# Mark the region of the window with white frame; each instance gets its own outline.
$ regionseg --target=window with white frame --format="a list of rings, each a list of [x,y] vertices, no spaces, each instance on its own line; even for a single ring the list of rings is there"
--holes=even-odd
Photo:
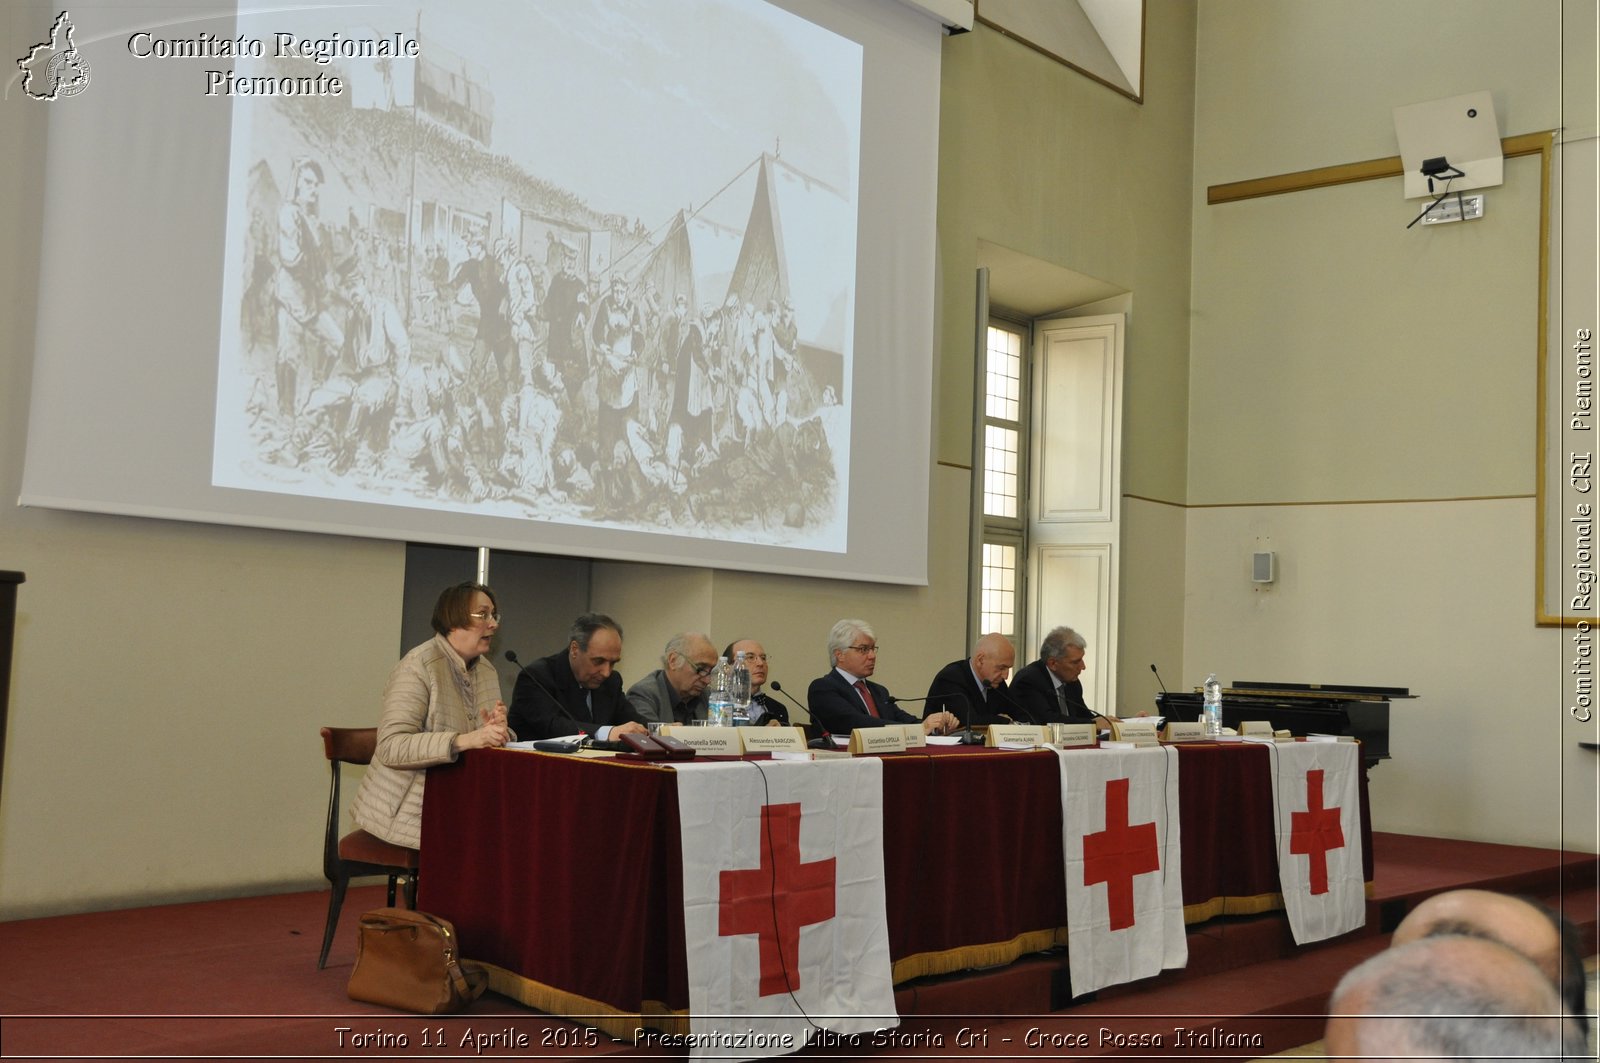
[[[988,326],[983,393],[979,398],[983,452],[981,489],[983,521],[978,622],[979,632],[998,632],[1014,639],[1021,631],[1024,604],[1022,582],[1025,541],[1026,412],[1024,389],[1028,328],[997,319]]]

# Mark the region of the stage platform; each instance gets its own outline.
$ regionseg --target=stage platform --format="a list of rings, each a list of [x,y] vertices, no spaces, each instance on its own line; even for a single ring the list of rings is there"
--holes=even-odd
[[[438,1018],[393,1015],[349,1000],[344,992],[354,958],[357,914],[384,903],[380,886],[352,889],[326,970],[315,968],[328,893],[318,891],[0,923],[0,1039],[7,1057],[102,1058],[299,1058],[632,1055],[663,1058],[661,1046],[616,1042],[490,994],[463,1015]],[[1332,941],[1296,949],[1281,915],[1221,918],[1190,928],[1188,968],[1084,998],[1073,998],[1064,951],[1038,954],[1004,967],[906,983],[896,991],[903,1023],[891,1039],[810,1048],[801,1054],[851,1057],[973,1058],[1038,1054],[1213,1057],[1249,1060],[1319,1039],[1327,996],[1345,970],[1387,944],[1387,932],[1423,897],[1452,888],[1475,887],[1520,893],[1561,906],[1582,931],[1588,955],[1596,953],[1600,903],[1595,855],[1377,833],[1367,927]]]

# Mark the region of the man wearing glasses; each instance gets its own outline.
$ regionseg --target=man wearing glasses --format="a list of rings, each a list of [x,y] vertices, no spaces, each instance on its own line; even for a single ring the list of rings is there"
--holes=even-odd
[[[705,718],[707,711],[706,687],[717,662],[716,652],[706,635],[698,632],[686,632],[675,635],[667,644],[661,658],[663,667],[652,672],[628,689],[627,698],[635,712],[649,723],[684,723]]]
[[[960,726],[957,718],[947,711],[931,711],[921,720],[901,709],[884,686],[866,681],[875,671],[878,647],[873,630],[863,620],[845,619],[837,622],[829,632],[828,651],[833,670],[811,683],[808,692],[808,708],[812,718],[833,736],[847,735],[858,727],[877,727],[889,724],[920,724],[926,734],[943,734]]]
[[[605,614],[591,613],[578,616],[572,625],[567,649],[526,665],[517,676],[510,716],[519,738],[545,739],[585,733],[597,741],[615,740],[625,733],[646,731],[645,723],[623,694],[621,675],[615,670],[622,656],[622,633],[619,625]]]
[[[751,724],[766,726],[791,726],[787,710],[782,702],[768,696],[763,690],[769,678],[769,656],[761,643],[752,639],[740,639],[729,644],[724,650],[722,656],[726,657],[732,666],[742,651],[750,679],[751,699],[749,710],[749,720]]]

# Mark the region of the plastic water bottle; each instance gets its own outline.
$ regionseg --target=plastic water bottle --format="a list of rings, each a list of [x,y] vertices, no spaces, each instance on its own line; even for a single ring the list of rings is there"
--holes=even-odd
[[[1206,677],[1203,688],[1203,707],[1202,720],[1206,737],[1211,738],[1221,737],[1222,731],[1222,703],[1221,686],[1214,672]]]
[[[707,688],[708,707],[707,721],[710,726],[726,726],[731,724],[732,708],[733,704],[727,657],[720,657]]]
[[[745,651],[739,651],[729,673],[732,710],[732,726],[743,726],[750,724],[749,711],[752,697],[750,675],[745,660]]]

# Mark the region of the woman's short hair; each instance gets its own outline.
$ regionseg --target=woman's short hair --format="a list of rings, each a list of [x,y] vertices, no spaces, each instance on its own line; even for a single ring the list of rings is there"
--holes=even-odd
[[[451,631],[470,627],[473,623],[470,615],[475,595],[480,592],[488,596],[494,610],[498,612],[497,601],[493,591],[486,585],[475,582],[464,582],[445,589],[441,594],[434,609],[431,622],[434,631],[441,635],[448,635]]]

